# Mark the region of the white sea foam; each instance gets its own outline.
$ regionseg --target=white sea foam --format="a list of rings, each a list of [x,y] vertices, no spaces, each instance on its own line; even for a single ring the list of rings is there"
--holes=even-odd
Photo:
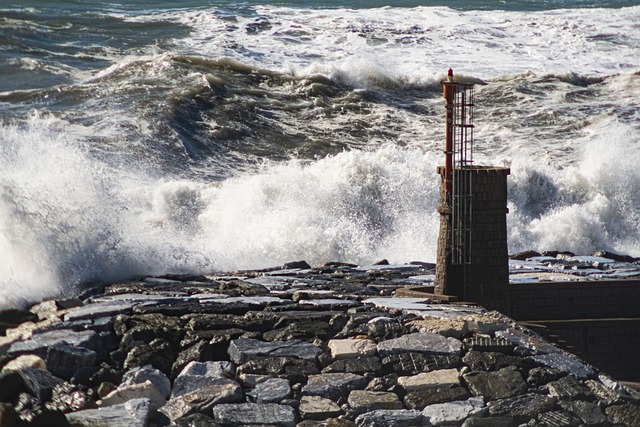
[[[215,56],[231,56],[246,62],[290,72],[306,73],[310,67],[330,75],[337,70],[350,70],[352,81],[366,80],[372,68],[382,67],[385,75],[420,81],[440,79],[449,67],[485,79],[519,74],[531,70],[538,74],[557,74],[571,71],[588,75],[606,75],[639,71],[637,48],[640,43],[640,33],[634,23],[640,20],[640,6],[617,9],[590,9],[554,10],[541,12],[471,11],[464,12],[432,7],[347,10],[306,10],[257,5],[254,16],[239,16],[236,23],[208,11],[183,12],[143,18],[175,20],[194,29],[188,39],[175,40],[179,49]]]

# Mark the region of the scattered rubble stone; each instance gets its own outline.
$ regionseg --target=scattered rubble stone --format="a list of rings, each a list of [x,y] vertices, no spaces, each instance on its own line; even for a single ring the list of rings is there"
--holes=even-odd
[[[415,276],[433,274],[430,264],[395,266],[385,264],[363,267],[337,264],[315,269],[303,264],[293,264],[284,269],[206,277],[174,275],[97,287],[71,301],[46,301],[33,307],[0,313],[0,347],[0,426],[148,427],[273,426],[322,427],[386,426],[452,426],[475,427],[558,426],[616,427],[640,425],[640,398],[573,355],[566,353],[505,316],[478,307],[431,302],[422,298],[392,298],[393,291]]]

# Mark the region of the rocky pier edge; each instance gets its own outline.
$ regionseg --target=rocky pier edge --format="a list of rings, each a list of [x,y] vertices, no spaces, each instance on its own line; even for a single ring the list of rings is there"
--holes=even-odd
[[[640,395],[501,314],[475,306],[440,303],[418,298],[393,298],[396,289],[428,280],[435,267],[430,264],[356,266],[334,262],[315,269],[300,261],[275,270],[206,276],[169,275],[91,288],[76,298],[45,301],[24,310],[7,310],[0,314],[0,427],[23,426],[136,426],[283,426],[288,427],[345,426],[640,426]]]

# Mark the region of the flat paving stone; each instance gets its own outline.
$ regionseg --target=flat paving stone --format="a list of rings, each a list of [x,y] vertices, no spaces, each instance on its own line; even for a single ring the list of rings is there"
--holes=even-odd
[[[461,364],[461,359],[458,355],[452,356],[445,356],[433,355],[411,352],[395,354],[387,356],[382,359],[382,363],[385,368],[402,375],[414,375],[423,372],[428,372],[443,369],[458,368]]]
[[[238,427],[254,425],[259,425],[285,427],[295,427],[296,423],[296,415],[294,409],[290,406],[270,403],[266,404],[258,403],[241,403],[237,404],[224,404],[216,405],[213,409],[214,420],[220,425],[227,427]]]
[[[459,425],[471,416],[478,416],[486,411],[484,401],[480,398],[471,398],[464,401],[457,401],[426,406],[421,414],[428,420],[429,425],[436,426]]]
[[[447,355],[451,356],[460,354],[462,346],[462,342],[454,338],[448,338],[434,333],[426,332],[418,333],[408,334],[401,337],[380,342],[377,347],[379,355],[383,357],[401,353],[412,352],[436,355]]]
[[[462,376],[469,389],[474,396],[482,396],[489,401],[511,397],[525,393],[529,387],[516,367],[511,366],[492,372],[472,372]]]
[[[310,343],[296,339],[288,341],[273,341],[269,342],[248,338],[242,338],[231,341],[228,352],[231,359],[234,363],[241,364],[253,359],[280,356],[291,357],[306,360],[315,361],[319,355],[323,353],[322,349]]]
[[[354,390],[350,392],[347,402],[353,413],[360,414],[362,413],[380,409],[403,409],[403,406],[397,394],[390,392],[359,390]]]
[[[316,395],[330,399],[337,402],[342,398],[346,398],[351,390],[363,389],[367,386],[368,382],[363,376],[349,373],[328,373],[310,376],[306,385],[302,387],[302,391],[303,395]]]
[[[262,382],[257,383],[254,391],[257,403],[279,403],[283,400],[291,397],[292,391],[289,380],[284,378],[270,378]]]
[[[453,387],[460,386],[460,379],[457,369],[445,369],[425,373],[421,373],[413,376],[407,376],[399,377],[397,383],[408,392],[430,389]]]
[[[407,408],[412,409],[423,410],[426,406],[441,403],[463,400],[465,400],[471,397],[467,389],[463,387],[447,387],[441,388],[428,389],[411,392],[405,395],[403,402]]]
[[[153,410],[149,399],[134,399],[122,404],[96,409],[91,409],[70,413],[65,415],[70,425],[74,427],[94,427],[98,426],[121,427],[146,427]]]
[[[403,427],[427,425],[425,418],[420,411],[400,409],[398,410],[376,410],[359,415],[355,421],[357,427]]]
[[[556,369],[581,379],[591,378],[595,376],[595,371],[583,362],[575,358],[565,354],[559,353],[551,354],[533,356],[532,359],[537,362],[551,368]]]
[[[48,348],[65,343],[73,346],[86,348],[93,351],[99,343],[98,335],[95,331],[89,330],[79,332],[67,330],[53,330],[45,332],[34,334],[30,339],[13,343],[6,353],[11,356],[30,353],[39,355],[44,358],[46,356]]]
[[[327,344],[331,354],[334,359],[342,359],[366,356],[371,356],[375,355],[377,350],[376,343],[370,339],[332,339],[334,340],[329,340]]]
[[[332,400],[318,396],[303,396],[300,400],[300,405],[299,409],[300,417],[304,420],[324,420],[328,418],[338,417],[338,416],[342,415],[342,411],[339,405]]]

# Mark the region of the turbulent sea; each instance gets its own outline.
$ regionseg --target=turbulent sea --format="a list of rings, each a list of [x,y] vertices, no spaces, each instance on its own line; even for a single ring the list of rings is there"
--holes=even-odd
[[[315,266],[327,261],[370,263],[386,257],[392,263],[435,260],[438,225],[438,165],[443,163],[444,103],[439,83],[451,66],[456,74],[481,78],[488,84],[476,87],[476,164],[509,166],[509,250],[567,250],[584,255],[602,249],[640,257],[640,0],[470,1],[295,1],[247,2],[193,0],[175,1],[3,0],[0,5],[0,308],[72,291],[85,283],[167,273],[202,273],[274,266],[301,258]]]

